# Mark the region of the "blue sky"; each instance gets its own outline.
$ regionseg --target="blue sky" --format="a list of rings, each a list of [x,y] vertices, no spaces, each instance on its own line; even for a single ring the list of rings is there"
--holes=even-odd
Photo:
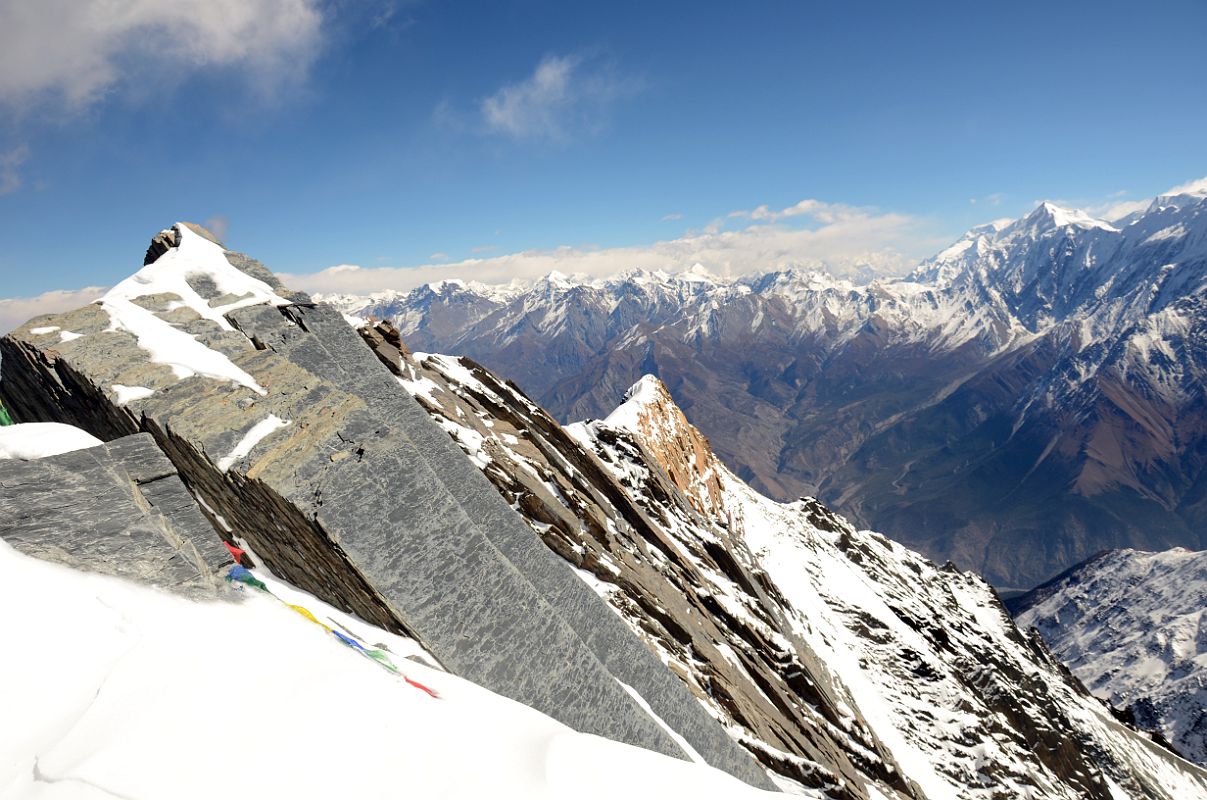
[[[194,0],[109,6],[126,12],[101,16],[101,0],[0,1],[0,297],[112,284],[136,268],[151,234],[178,219],[212,221],[232,248],[250,253],[310,289],[370,289],[376,269],[486,260],[456,267],[496,280],[548,267],[668,266],[678,258],[716,259],[718,272],[810,263],[898,270],[980,221],[1025,213],[1042,197],[1091,208],[1141,198],[1207,175],[1207,61],[1201,53],[1207,3],[1191,0],[1143,4],[1104,2],[1037,3],[763,2],[754,3],[370,2],[303,0]],[[302,277],[340,263],[363,267],[347,284]]]

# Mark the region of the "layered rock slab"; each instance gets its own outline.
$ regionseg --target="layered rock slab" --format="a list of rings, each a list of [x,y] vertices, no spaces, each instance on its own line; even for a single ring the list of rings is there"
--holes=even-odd
[[[275,291],[273,305],[239,306],[212,281],[189,279],[209,308],[195,309],[172,295],[137,297],[140,307],[229,359],[232,374],[248,376],[242,382],[190,374],[149,357],[148,343],[112,323],[104,305],[34,321],[0,341],[4,367],[0,395],[20,420],[70,421],[105,439],[145,429],[154,435],[216,524],[233,540],[247,544],[267,568],[301,588],[372,623],[413,636],[451,671],[583,730],[683,758],[684,752],[662,721],[680,734],[710,763],[756,785],[771,785],[752,759],[736,747],[660,661],[539,540],[412,398],[407,396],[337,312],[285,291],[261,266],[241,255],[226,254],[227,262]],[[217,307],[230,308],[219,321],[206,316]],[[641,709],[643,699],[659,719]],[[193,241],[180,231],[176,243]]]
[[[213,595],[218,588],[217,570],[233,561],[172,465],[148,434],[137,434],[94,447],[33,460],[0,460],[0,538],[25,554],[76,568],[133,580],[191,596]]]

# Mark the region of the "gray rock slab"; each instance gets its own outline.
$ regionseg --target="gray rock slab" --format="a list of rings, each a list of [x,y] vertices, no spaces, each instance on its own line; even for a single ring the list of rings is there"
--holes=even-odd
[[[434,486],[409,477],[395,482],[398,487],[424,487],[407,494],[407,501],[393,511],[395,531],[416,526],[415,504],[432,503],[434,493],[448,493],[460,524],[450,535],[459,536],[467,547],[489,546],[521,575],[615,679],[635,689],[657,715],[713,764],[751,783],[770,788],[768,780],[749,755],[738,748],[678,679],[559,557],[549,549],[421,406],[401,388],[355,331],[331,307],[322,305],[285,309],[285,322],[278,311],[259,306],[232,315],[246,334],[343,389],[365,400],[368,408],[400,430],[414,446],[414,455],[425,462],[439,482]],[[454,596],[449,604],[437,603],[429,623],[438,626],[465,599]],[[371,560],[391,549],[375,542],[361,556]],[[433,514],[419,515],[418,538],[429,538],[421,532]],[[398,570],[383,562],[375,571],[385,575]],[[356,505],[339,513],[364,514]]]
[[[213,595],[219,585],[217,571],[232,560],[174,469],[149,434],[137,434],[96,447],[30,461],[0,460],[0,537],[22,553],[88,571],[125,578],[188,595]]]

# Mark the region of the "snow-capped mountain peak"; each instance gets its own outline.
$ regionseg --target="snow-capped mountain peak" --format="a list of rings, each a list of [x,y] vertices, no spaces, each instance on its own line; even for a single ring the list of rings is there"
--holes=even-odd
[[[1118,230],[1108,222],[1093,217],[1082,210],[1065,208],[1049,201],[1044,201],[1032,212],[1023,219],[1023,227],[1037,232],[1041,232],[1057,228],[1076,227],[1086,229],[1092,229],[1096,228],[1109,231]]]
[[[647,373],[624,394],[625,401],[602,422],[608,427],[627,431],[638,439],[697,510],[715,519],[725,519],[725,512],[719,475],[719,463],[708,441],[686,418],[661,380]]]
[[[720,283],[718,276],[713,273],[701,263],[697,262],[691,266],[677,274],[681,280],[692,281],[698,281],[716,284]]]

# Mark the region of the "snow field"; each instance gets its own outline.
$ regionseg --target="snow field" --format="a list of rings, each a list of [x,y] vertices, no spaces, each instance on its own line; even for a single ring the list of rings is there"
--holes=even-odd
[[[395,659],[409,676],[437,691],[438,700],[373,664],[268,594],[246,591],[241,602],[194,602],[112,578],[83,573],[23,556],[0,542],[0,605],[10,626],[3,654],[0,699],[6,723],[0,726],[0,798],[173,798],[179,800],[225,796],[288,798],[600,798],[637,797],[749,798],[768,796],[716,770],[576,732],[535,711],[448,674],[412,661]]]
[[[60,423],[23,423],[9,426],[0,426],[0,459],[32,460],[96,446],[103,444],[101,440],[77,427]]]

